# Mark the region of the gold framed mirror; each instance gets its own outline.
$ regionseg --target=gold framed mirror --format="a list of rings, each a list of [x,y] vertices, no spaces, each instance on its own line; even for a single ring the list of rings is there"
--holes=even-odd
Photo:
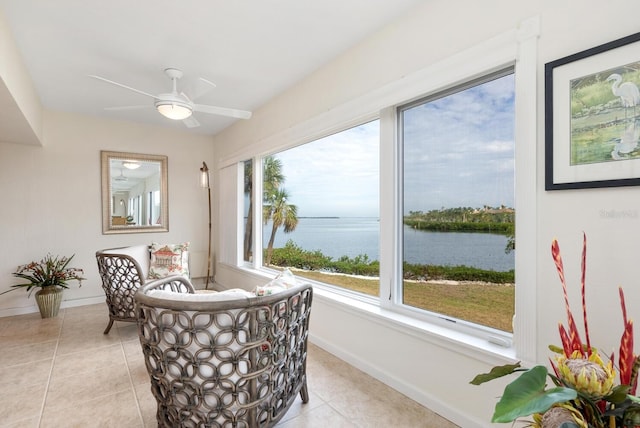
[[[167,156],[107,151],[101,151],[102,211],[103,234],[158,232],[168,232],[168,215]]]

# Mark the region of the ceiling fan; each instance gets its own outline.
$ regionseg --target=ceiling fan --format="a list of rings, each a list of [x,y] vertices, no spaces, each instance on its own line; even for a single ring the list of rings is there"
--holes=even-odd
[[[183,71],[173,68],[168,68],[163,71],[172,81],[173,87],[171,92],[154,95],[138,89],[95,75],[90,75],[90,77],[121,87],[146,96],[153,98],[155,108],[165,117],[175,120],[182,120],[185,125],[190,128],[196,127],[200,125],[198,121],[192,116],[193,112],[198,112],[243,119],[249,119],[253,113],[248,111],[208,105],[196,104],[184,91],[178,92],[177,87],[177,82],[183,75]],[[120,110],[145,107],[148,106],[124,106],[122,107],[113,107],[107,109],[114,110]],[[211,87],[215,87],[215,84],[203,78],[199,79]],[[197,96],[204,95],[202,93]]]
[[[120,172],[120,176],[117,176],[113,179],[116,181],[124,182],[128,181],[128,178],[123,174],[123,170],[121,168]]]

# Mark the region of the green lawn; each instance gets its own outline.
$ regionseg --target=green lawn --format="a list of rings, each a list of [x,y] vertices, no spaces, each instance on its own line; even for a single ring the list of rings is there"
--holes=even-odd
[[[462,319],[504,331],[512,332],[512,320],[514,313],[515,289],[513,285],[469,283],[459,283],[455,284],[443,283],[404,281],[404,302],[412,306],[456,318]],[[379,296],[379,283],[377,279],[367,279],[345,275],[330,275],[315,271],[308,271],[296,270],[294,275],[331,284],[355,291],[374,296]]]

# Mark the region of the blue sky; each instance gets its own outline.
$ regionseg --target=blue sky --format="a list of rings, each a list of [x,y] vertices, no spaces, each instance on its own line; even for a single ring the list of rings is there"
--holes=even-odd
[[[507,205],[514,207],[514,107],[514,87],[513,74],[413,108],[405,112],[404,123],[404,134],[405,212],[464,206],[474,207]]]
[[[404,112],[404,212],[464,206],[476,207],[505,205],[513,208],[514,164],[514,119],[513,74],[452,95],[417,106]],[[285,180],[283,187],[289,192],[289,202],[298,206],[298,216],[378,217],[379,208],[378,187],[379,167],[379,123],[375,121],[274,155],[282,161]]]
[[[378,217],[379,207],[379,181],[379,121],[374,121],[274,155],[281,160],[286,179],[283,186],[289,194],[289,202],[298,206],[298,216]]]

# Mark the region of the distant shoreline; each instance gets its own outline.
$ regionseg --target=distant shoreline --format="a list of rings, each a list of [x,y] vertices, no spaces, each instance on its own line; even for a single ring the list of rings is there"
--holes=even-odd
[[[297,216],[298,219],[374,219],[379,220],[379,216]],[[242,217],[246,220],[247,216]]]
[[[414,264],[427,264],[447,266],[462,265],[473,266],[483,269],[501,271],[513,269],[515,256],[504,252],[506,241],[505,235],[491,232],[474,233],[466,232],[432,232],[415,230],[405,225],[403,252],[406,262]],[[380,260],[380,223],[377,217],[346,217],[338,215],[318,218],[309,215],[305,218],[301,218],[295,230],[289,233],[279,230],[275,237],[274,248],[284,248],[290,239],[303,249],[310,251],[320,250],[324,255],[331,257],[336,261],[345,256],[352,259],[366,254],[369,260]],[[270,222],[263,227],[263,243],[269,240]]]

